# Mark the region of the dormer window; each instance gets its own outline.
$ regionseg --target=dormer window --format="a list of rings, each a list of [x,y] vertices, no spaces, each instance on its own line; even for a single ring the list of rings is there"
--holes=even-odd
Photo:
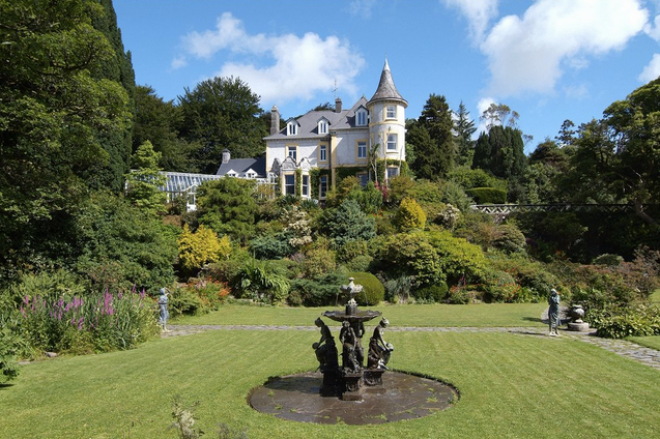
[[[328,121],[325,119],[321,119],[318,123],[318,134],[323,135],[327,134],[328,132]]]
[[[292,121],[287,124],[287,135],[292,136],[298,135],[297,134],[298,130],[298,125],[296,121]]]
[[[356,126],[366,126],[367,124],[367,111],[363,109],[356,111]]]
[[[237,173],[235,171],[231,170],[225,174],[227,175],[225,176],[232,177],[236,177],[237,175]]]
[[[255,179],[256,177],[256,173],[253,172],[249,172],[246,174],[248,179]]]

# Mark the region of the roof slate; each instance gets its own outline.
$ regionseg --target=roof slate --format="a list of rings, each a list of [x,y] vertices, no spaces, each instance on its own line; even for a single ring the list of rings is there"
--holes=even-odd
[[[266,176],[266,157],[258,157],[260,158],[232,159],[226,164],[221,164],[215,175],[223,176],[232,170],[239,174],[245,173],[251,169],[258,173],[258,177],[263,178]]]

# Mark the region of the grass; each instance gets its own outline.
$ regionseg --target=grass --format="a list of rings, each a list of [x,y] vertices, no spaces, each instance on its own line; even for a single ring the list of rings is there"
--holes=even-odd
[[[532,304],[524,304],[496,304],[450,305],[441,304],[425,305],[396,305],[382,304],[368,309],[380,310],[392,326],[396,326],[483,327],[543,326],[541,315],[548,305],[542,303]],[[340,307],[306,308],[295,308],[266,306],[260,307],[244,305],[224,305],[217,311],[197,317],[182,317],[171,323],[176,324],[213,325],[255,325],[312,326],[315,319],[325,311],[338,309]]]
[[[211,435],[217,423],[224,422],[235,429],[246,430],[250,439],[284,437],[293,439],[349,437],[359,439],[387,437],[408,438],[621,438],[656,437],[660,424],[657,409],[660,405],[660,372],[583,342],[567,337],[557,339],[520,333],[387,332],[388,340],[397,347],[390,364],[394,368],[433,376],[453,383],[461,391],[461,400],[451,409],[422,419],[381,425],[360,426],[303,424],[279,419],[253,411],[245,401],[248,391],[272,376],[314,369],[317,365],[310,345],[318,339],[318,333],[310,331],[212,331],[190,336],[157,340],[130,351],[91,356],[59,358],[26,366],[15,385],[0,387],[0,438],[176,438],[176,432],[168,429],[173,397],[178,394],[186,404],[201,401],[196,411],[200,426]]]

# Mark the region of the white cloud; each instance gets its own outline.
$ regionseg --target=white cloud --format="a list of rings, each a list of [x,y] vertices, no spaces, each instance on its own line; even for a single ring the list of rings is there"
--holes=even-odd
[[[654,54],[649,64],[644,68],[642,72],[638,77],[639,81],[646,83],[656,79],[660,76],[660,54]]]
[[[443,0],[446,5],[458,8],[467,19],[469,23],[470,31],[470,35],[473,40],[478,43],[482,40],[485,33],[491,20],[497,16],[499,0]]]
[[[206,31],[202,33],[194,32],[183,37],[183,44],[188,53],[194,57],[209,60],[219,51],[228,50],[237,56],[239,60],[225,63],[215,75],[224,77],[231,76],[238,77],[249,85],[252,91],[260,95],[263,102],[282,103],[296,99],[311,100],[318,91],[331,91],[334,87],[335,81],[344,90],[351,94],[356,94],[355,78],[364,65],[364,59],[347,42],[332,35],[324,39],[317,34],[310,32],[301,37],[291,34],[272,36],[247,33],[241,20],[237,19],[230,13],[224,13],[218,20],[216,29]],[[270,66],[255,65],[255,55],[260,62],[265,58],[275,58]],[[247,61],[243,61],[240,57],[246,57]]]
[[[480,46],[483,53],[487,55],[491,76],[490,92],[499,96],[515,95],[525,91],[551,93],[566,67],[584,68],[590,57],[622,49],[631,38],[643,30],[648,20],[648,11],[641,6],[639,0],[538,0],[520,17],[512,15],[504,17],[493,27]]]
[[[349,4],[348,8],[351,15],[358,15],[364,18],[370,18],[372,10],[376,3],[376,0],[352,0]]]
[[[653,24],[649,23],[645,26],[644,31],[644,32],[652,38],[659,42],[660,42],[660,15],[659,15],[655,17]]]
[[[176,70],[177,69],[184,67],[187,65],[187,61],[185,57],[181,56],[178,56],[173,59],[171,63],[171,68]]]

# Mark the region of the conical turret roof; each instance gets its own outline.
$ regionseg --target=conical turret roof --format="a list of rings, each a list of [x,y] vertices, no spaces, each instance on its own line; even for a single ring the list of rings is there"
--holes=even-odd
[[[386,60],[382,71],[378,87],[375,93],[370,100],[369,103],[380,100],[391,100],[400,101],[407,108],[407,102],[400,94],[395,86],[389,66],[388,61]]]

